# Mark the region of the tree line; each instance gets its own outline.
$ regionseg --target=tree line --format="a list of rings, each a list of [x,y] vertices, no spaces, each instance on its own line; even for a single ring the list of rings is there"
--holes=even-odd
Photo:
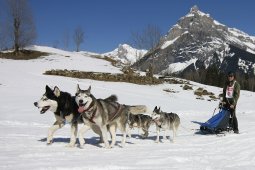
[[[32,10],[29,5],[28,0],[5,0],[0,3],[0,41],[0,50],[7,49],[14,49],[14,53],[18,53],[25,47],[31,45],[35,42],[37,37],[37,33]],[[81,26],[77,26],[73,32],[73,42],[77,51],[80,51],[80,46],[84,41],[85,36],[83,28]],[[69,32],[63,32],[63,46],[67,49],[70,43],[70,39]],[[53,47],[57,47],[58,43],[54,42]]]
[[[212,65],[205,69],[201,69],[197,71],[190,71],[179,75],[175,75],[189,80],[212,86],[223,87],[227,79],[226,73],[220,71],[216,65]],[[244,90],[255,91],[255,76],[250,76],[247,74],[242,73],[240,72],[236,72],[236,79],[239,83],[240,85],[242,90]]]

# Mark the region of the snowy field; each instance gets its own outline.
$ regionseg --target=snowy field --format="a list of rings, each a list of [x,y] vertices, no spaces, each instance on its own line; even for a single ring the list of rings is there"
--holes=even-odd
[[[224,137],[196,135],[194,130],[200,127],[190,121],[204,122],[210,118],[219,101],[197,100],[192,91],[183,91],[180,85],[166,84],[151,86],[146,86],[127,83],[116,83],[43,75],[44,71],[51,69],[72,69],[76,70],[120,73],[119,69],[112,66],[107,61],[96,59],[82,53],[68,52],[45,47],[34,47],[40,50],[53,53],[52,55],[33,60],[23,61],[0,59],[0,169],[17,170],[21,169],[26,170],[37,169],[35,170],[50,169],[67,170],[74,169],[80,170],[95,169],[114,170],[135,169],[139,170],[146,169],[158,170],[169,169],[192,170],[250,170],[255,168],[255,98],[255,93],[242,90],[238,105],[237,112],[240,134],[230,134]],[[148,138],[143,140],[138,135],[142,130],[132,129],[132,138],[128,139],[125,148],[120,147],[121,136],[118,132],[116,147],[107,150],[97,143],[99,137],[91,131],[85,133],[86,144],[83,149],[64,147],[69,143],[70,133],[70,124],[55,133],[54,143],[50,147],[46,145],[47,130],[55,121],[53,113],[49,112],[41,115],[33,103],[41,97],[45,90],[45,85],[53,86],[57,85],[62,91],[67,91],[74,95],[78,82],[83,90],[91,85],[94,96],[98,98],[105,98],[112,94],[117,94],[120,103],[133,105],[144,104],[153,109],[156,105],[161,107],[163,111],[174,112],[180,116],[181,123],[175,143],[162,139],[160,143],[155,143],[156,135],[155,126],[151,126]],[[192,82],[194,88],[203,87],[217,95],[221,93],[222,89]],[[162,89],[173,89],[179,93],[167,93]]]

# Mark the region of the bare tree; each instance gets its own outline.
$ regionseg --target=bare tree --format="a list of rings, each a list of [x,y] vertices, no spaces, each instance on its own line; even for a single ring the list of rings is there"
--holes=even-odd
[[[248,81],[248,90],[253,91],[255,91],[255,77],[251,77],[253,78],[249,78]]]
[[[76,46],[76,50],[78,53],[81,44],[84,42],[84,32],[82,28],[80,27],[78,27],[74,30],[73,39]]]
[[[15,52],[17,52],[22,48],[33,43],[36,37],[36,33],[35,24],[34,24],[32,12],[28,4],[27,0],[6,0],[7,4],[8,19],[11,24],[12,35],[11,37]]]
[[[149,24],[143,31],[139,32],[140,31],[135,32],[131,32],[132,46],[139,49],[145,49],[149,50],[155,48],[158,44],[160,40],[161,36],[162,38],[162,33],[159,27],[158,26]]]
[[[136,49],[136,54],[135,52],[137,60],[138,62],[143,56],[143,52],[140,51]]]

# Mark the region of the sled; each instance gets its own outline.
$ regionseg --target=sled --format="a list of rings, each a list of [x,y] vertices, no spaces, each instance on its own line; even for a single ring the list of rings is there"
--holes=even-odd
[[[201,124],[200,129],[201,133],[208,134],[219,134],[225,132],[229,132],[232,128],[229,123],[230,121],[230,110],[225,108],[221,108],[219,112],[219,113],[216,114],[207,121],[206,122]]]

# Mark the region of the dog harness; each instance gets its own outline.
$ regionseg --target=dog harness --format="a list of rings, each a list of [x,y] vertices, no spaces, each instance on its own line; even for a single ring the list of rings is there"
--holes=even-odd
[[[116,111],[117,112],[114,112],[110,115],[112,116],[109,120],[110,122],[114,120],[118,115],[121,111],[123,107],[121,107],[121,104],[117,103],[115,104],[117,104]]]
[[[94,110],[93,107],[95,103],[94,100],[89,106],[89,107],[82,112],[81,115],[85,117],[84,118],[90,121],[91,123],[95,124],[95,121],[93,120],[95,116],[97,111],[97,106]],[[111,113],[109,116],[111,115],[111,118],[109,120],[110,122],[116,118],[121,111],[123,107],[121,107],[121,104],[117,103],[116,102],[117,106],[113,106],[116,107],[116,112]],[[83,114],[87,112],[88,114],[88,111],[91,115],[91,117],[88,117],[86,113],[85,115]],[[92,111],[92,115],[91,113]]]
[[[97,106],[92,113],[91,117],[89,117],[85,114],[84,116],[84,113],[93,111],[89,109],[92,109],[90,108],[94,109],[92,107],[93,107],[95,102],[93,101],[92,101],[88,108],[84,110],[81,114],[81,116],[82,116],[86,119],[88,119],[91,123],[95,124],[95,122],[93,120],[96,114],[97,108]]]

